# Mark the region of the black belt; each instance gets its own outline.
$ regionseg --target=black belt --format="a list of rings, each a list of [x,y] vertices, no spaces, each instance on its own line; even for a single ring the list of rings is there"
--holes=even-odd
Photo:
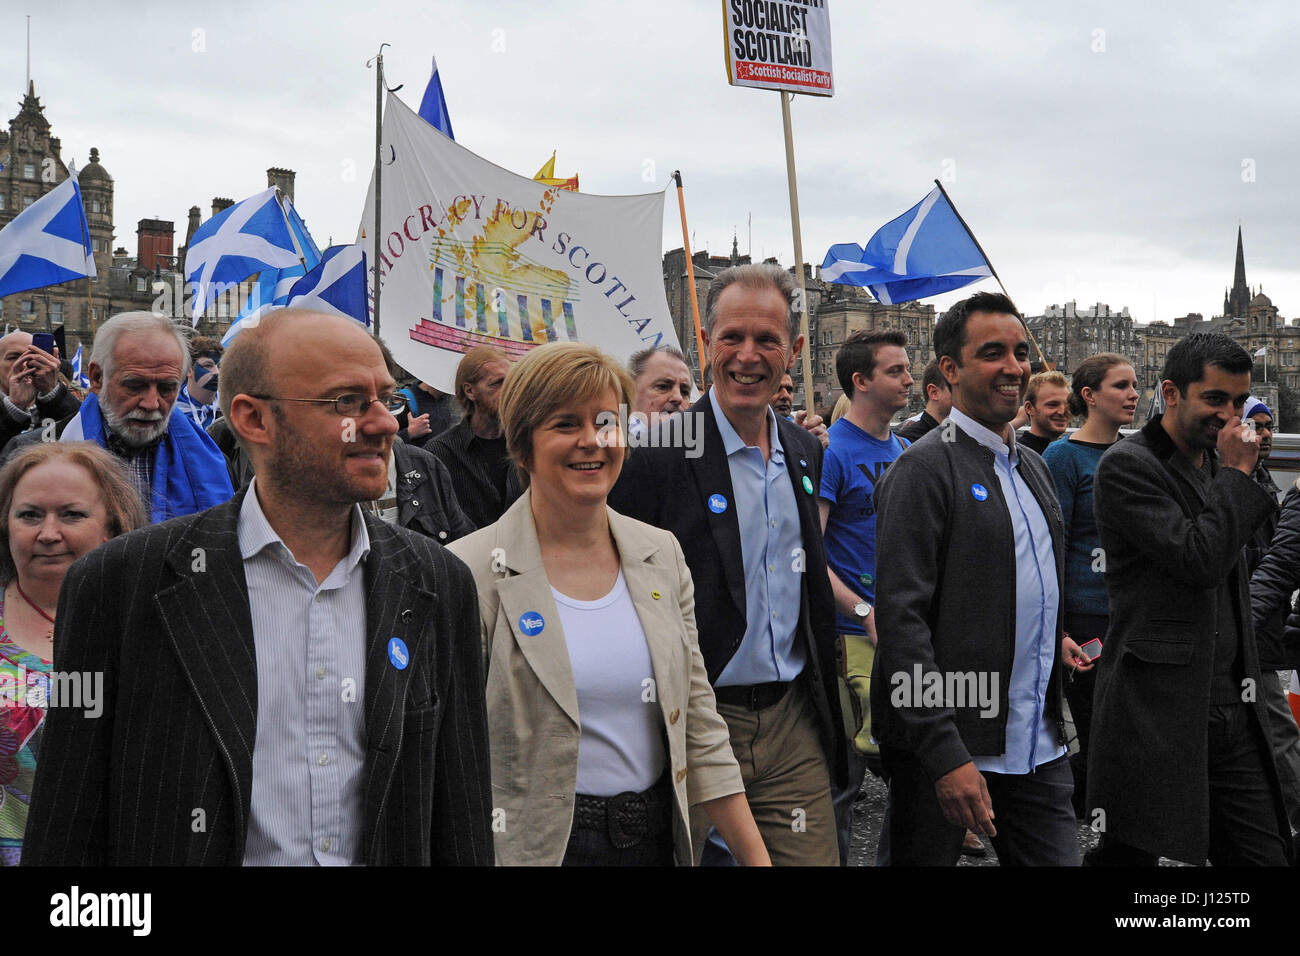
[[[754,711],[764,709],[773,705],[782,699],[792,685],[791,682],[773,682],[753,685],[716,687],[714,691],[716,701],[727,705],[743,707]]]
[[[617,849],[629,849],[637,846],[644,840],[661,838],[671,832],[671,795],[666,776],[656,785],[641,793],[629,791],[605,798],[576,794],[573,828],[607,833],[611,843]]]

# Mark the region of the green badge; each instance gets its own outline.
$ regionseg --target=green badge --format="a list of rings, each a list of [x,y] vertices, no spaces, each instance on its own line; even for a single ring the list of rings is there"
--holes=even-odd
[[[869,573],[862,573],[859,578],[860,583],[865,586],[869,587],[874,583],[874,579]]]
[[[805,475],[802,479],[803,487],[807,494],[811,495],[815,492],[810,478]]]

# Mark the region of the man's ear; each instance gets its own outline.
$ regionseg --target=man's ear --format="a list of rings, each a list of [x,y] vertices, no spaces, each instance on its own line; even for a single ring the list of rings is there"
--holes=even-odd
[[[789,361],[786,367],[787,371],[792,370],[796,360],[800,354],[805,343],[805,337],[801,334],[794,340]]]
[[[88,366],[87,373],[91,391],[97,394],[101,391],[103,384],[103,371],[97,362],[91,361]]]
[[[1171,409],[1176,408],[1182,396],[1174,383],[1170,380],[1163,380],[1160,384],[1161,394],[1167,407]]]
[[[938,359],[940,371],[949,387],[950,394],[958,381],[958,364],[951,356],[945,355]]]
[[[269,428],[269,421],[273,417],[269,402],[252,398],[244,394],[238,394],[232,400],[228,417],[230,427],[243,442],[253,446],[269,446],[274,438]]]

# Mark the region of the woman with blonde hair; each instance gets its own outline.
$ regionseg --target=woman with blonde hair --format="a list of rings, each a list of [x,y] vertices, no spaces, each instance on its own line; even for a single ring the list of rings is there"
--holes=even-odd
[[[32,445],[17,453],[0,472],[0,582],[4,586],[0,604],[0,866],[19,863],[45,713],[49,698],[55,617],[62,579],[73,562],[111,538],[144,525],[148,517],[123,465],[111,454],[93,443],[49,443]]]
[[[742,864],[770,862],[745,798],[742,779],[697,646],[693,586],[680,546],[671,534],[618,514],[605,505],[627,453],[619,412],[632,406],[633,383],[626,369],[594,348],[576,343],[553,343],[536,348],[513,368],[500,391],[500,416],[511,457],[526,477],[527,490],[498,521],[450,546],[469,565],[478,586],[484,645],[494,808],[501,814],[495,845],[498,863],[546,865],[691,865],[692,861],[690,807],[701,804]]]

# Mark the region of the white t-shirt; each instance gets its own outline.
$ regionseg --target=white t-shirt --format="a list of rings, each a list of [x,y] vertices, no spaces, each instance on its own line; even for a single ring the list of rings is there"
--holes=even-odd
[[[647,642],[621,569],[611,592],[595,601],[579,601],[552,589],[566,639],[578,700],[580,727],[577,793],[605,798],[627,791],[644,791],[656,783],[664,771],[666,760],[655,676]]]

